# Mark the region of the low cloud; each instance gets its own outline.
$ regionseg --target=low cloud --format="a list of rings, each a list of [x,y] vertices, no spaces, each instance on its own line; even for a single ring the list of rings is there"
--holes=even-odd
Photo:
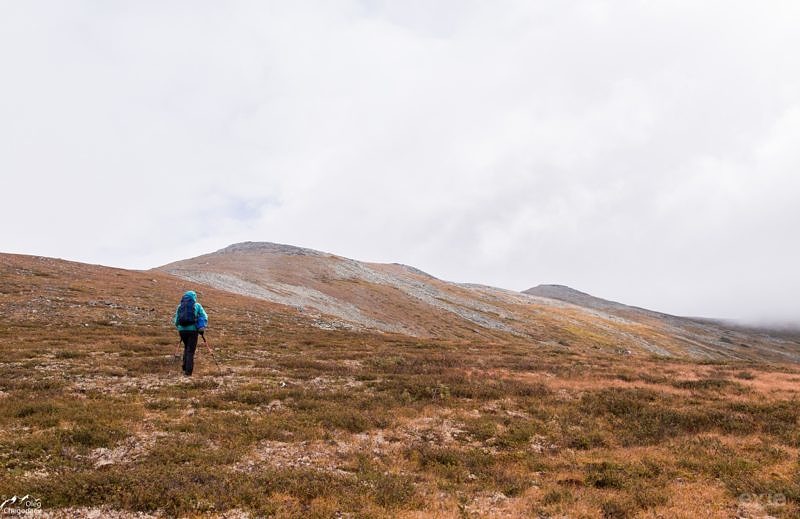
[[[492,284],[519,290],[544,282],[564,283],[597,295],[678,314],[797,321],[795,295],[800,289],[800,246],[794,237],[800,191],[800,65],[791,51],[800,47],[800,8],[790,3],[569,1],[541,3],[418,2],[158,3],[31,2],[0,5],[0,67],[0,165],[5,179],[0,250],[53,256],[143,269],[245,240],[276,241],[312,247],[364,260],[407,262],[446,279]]]

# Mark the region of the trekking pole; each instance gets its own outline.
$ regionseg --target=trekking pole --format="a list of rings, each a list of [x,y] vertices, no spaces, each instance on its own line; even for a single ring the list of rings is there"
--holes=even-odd
[[[173,357],[174,360],[179,360],[181,359],[180,350],[181,345],[183,342],[183,338],[181,337],[178,342],[176,346],[176,349],[174,354]],[[185,374],[183,370],[183,364],[181,367],[181,371]]]
[[[208,349],[210,353],[212,358],[217,366],[220,371],[221,367],[214,353],[213,349],[205,338],[204,333],[200,333],[200,335],[204,343]]]

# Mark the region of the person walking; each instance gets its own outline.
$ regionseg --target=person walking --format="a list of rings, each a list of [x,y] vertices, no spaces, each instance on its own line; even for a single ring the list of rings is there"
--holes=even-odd
[[[185,376],[192,376],[194,361],[194,356],[198,340],[198,335],[203,335],[208,323],[208,316],[201,304],[197,300],[197,296],[196,292],[190,290],[184,294],[176,310],[174,318],[174,324],[178,331],[184,347],[182,370]]]

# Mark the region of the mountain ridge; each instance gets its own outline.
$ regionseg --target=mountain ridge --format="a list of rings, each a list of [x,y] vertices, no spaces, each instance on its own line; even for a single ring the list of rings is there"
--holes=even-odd
[[[396,263],[368,263],[312,249],[268,242],[241,242],[205,255],[170,263],[156,269],[186,280],[292,307],[314,318],[320,326],[332,329],[367,330],[421,337],[500,341],[527,340],[534,344],[560,343],[632,354],[687,357],[698,359],[732,359],[763,358],[799,360],[795,344],[785,338],[771,336],[769,332],[729,327],[720,322],[675,316],[602,299],[563,285],[543,285],[519,292],[484,285],[444,281],[413,267]]]
[[[586,307],[605,310],[611,310],[621,312],[641,312],[646,314],[668,318],[673,318],[695,320],[704,320],[704,318],[681,316],[653,310],[638,306],[623,303],[595,296],[568,286],[559,284],[541,284],[523,291],[522,292],[527,294],[559,300]],[[708,321],[722,321],[719,319],[707,318]]]

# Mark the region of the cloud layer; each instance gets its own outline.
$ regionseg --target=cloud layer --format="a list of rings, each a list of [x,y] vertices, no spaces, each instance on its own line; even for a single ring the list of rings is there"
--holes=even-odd
[[[45,255],[143,269],[245,240],[275,241],[312,247],[359,259],[410,263],[443,278],[521,289],[543,282],[563,283],[602,296],[679,314],[800,321],[795,298],[800,289],[800,243],[795,236],[800,210],[800,65],[795,54],[800,45],[800,6],[794,2],[569,1],[559,2],[342,2],[11,2],[0,4],[0,166],[4,180],[0,250]]]

